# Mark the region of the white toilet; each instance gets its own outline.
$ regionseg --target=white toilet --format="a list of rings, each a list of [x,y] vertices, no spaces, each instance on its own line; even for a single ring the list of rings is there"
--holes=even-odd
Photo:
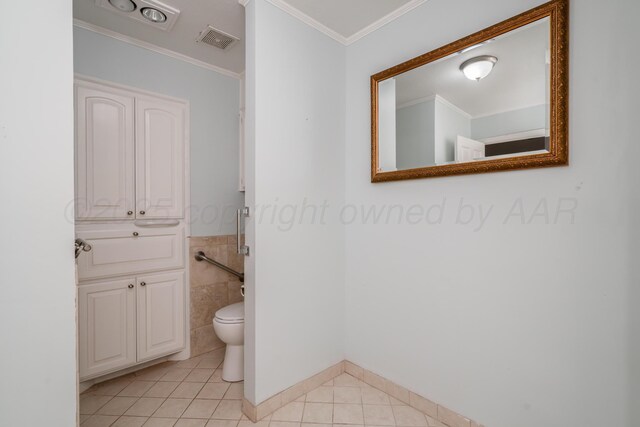
[[[227,306],[217,311],[213,320],[213,324],[214,330],[218,338],[226,344],[226,349],[223,366],[222,379],[228,382],[236,382],[244,380],[244,301]]]

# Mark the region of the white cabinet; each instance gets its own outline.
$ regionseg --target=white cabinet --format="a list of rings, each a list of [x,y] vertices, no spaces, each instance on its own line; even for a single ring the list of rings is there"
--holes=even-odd
[[[81,219],[116,219],[132,217],[135,208],[134,185],[134,98],[119,92],[77,85],[76,90],[76,218]]]
[[[175,225],[159,226],[155,223],[153,227],[142,227],[136,225],[139,221],[132,223],[100,224],[79,225],[76,229],[77,237],[81,238],[89,243],[93,249],[89,252],[84,253],[77,259],[79,280],[88,280],[105,278],[110,276],[136,274],[164,270],[183,268],[184,264],[185,244],[184,224],[179,222]]]
[[[80,377],[82,382],[185,350],[188,338],[186,318],[188,298],[186,292],[185,265],[189,225],[185,220],[185,208],[189,201],[188,157],[189,111],[188,102],[113,84],[78,78],[75,83],[76,119],[75,158],[76,180],[76,235],[89,243],[93,249],[77,258],[79,284],[78,288]]]
[[[185,348],[185,280],[183,271],[176,271],[157,274],[118,279],[80,285],[78,290],[79,326],[79,364],[81,380],[93,378],[143,362],[180,351]]]
[[[133,365],[136,361],[136,303],[135,278],[125,278],[78,287],[79,331],[79,368],[81,377],[89,377],[116,370],[122,367]]]
[[[184,318],[185,314],[184,305],[184,274],[180,272],[168,273],[137,277],[138,286],[137,301],[138,361],[150,360],[184,347],[185,338]]]
[[[120,89],[83,80],[76,80],[76,219],[83,220],[165,218],[183,218],[185,202],[185,151],[188,120],[186,103]]]
[[[184,203],[183,199],[184,177],[183,167],[184,161],[184,136],[185,110],[183,105],[170,101],[148,97],[138,96],[136,100],[136,193],[138,214],[148,218],[177,218],[182,217]]]

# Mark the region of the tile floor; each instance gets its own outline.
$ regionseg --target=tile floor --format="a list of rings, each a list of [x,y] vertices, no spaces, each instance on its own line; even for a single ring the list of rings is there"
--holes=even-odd
[[[150,427],[168,426],[181,427],[318,427],[340,426],[345,427],[372,426],[425,427],[447,427],[437,421],[347,374],[340,376],[283,407],[255,425],[241,413],[243,383],[228,384],[221,380],[222,351],[216,351],[183,362],[168,362],[94,386],[80,396],[80,419],[82,427],[120,426],[135,427],[141,426]]]

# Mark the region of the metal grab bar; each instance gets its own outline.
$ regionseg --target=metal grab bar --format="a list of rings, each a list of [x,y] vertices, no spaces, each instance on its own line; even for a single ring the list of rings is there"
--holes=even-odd
[[[249,207],[244,207],[237,210],[236,221],[236,235],[237,253],[242,255],[249,256],[250,252],[249,247],[241,244],[241,224],[243,217],[249,217]]]
[[[206,256],[204,252],[198,251],[195,255],[196,261],[205,261],[239,278],[240,282],[244,282],[244,274],[236,271],[210,258]]]

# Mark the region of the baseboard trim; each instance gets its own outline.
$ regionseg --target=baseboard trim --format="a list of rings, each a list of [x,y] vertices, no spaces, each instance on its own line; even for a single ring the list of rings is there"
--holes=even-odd
[[[242,406],[243,413],[254,423],[271,414],[282,407],[343,373],[347,373],[369,385],[416,409],[439,423],[438,426],[453,427],[484,427],[483,425],[448,408],[409,390],[383,377],[365,369],[349,361],[345,360],[275,395],[256,406],[244,398]]]

